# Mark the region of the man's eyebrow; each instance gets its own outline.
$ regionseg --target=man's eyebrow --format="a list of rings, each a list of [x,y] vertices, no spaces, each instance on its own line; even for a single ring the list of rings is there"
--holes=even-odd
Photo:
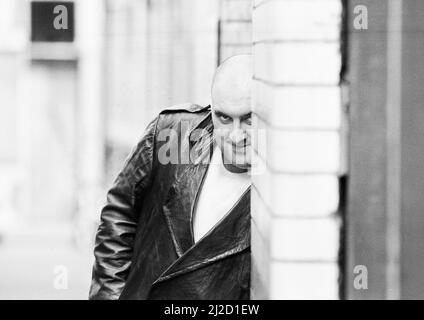
[[[232,118],[230,116],[220,111],[215,110],[214,113],[218,116],[224,116]]]
[[[252,112],[250,112],[246,114],[242,116],[241,117],[242,121],[243,120],[247,119],[251,117]]]

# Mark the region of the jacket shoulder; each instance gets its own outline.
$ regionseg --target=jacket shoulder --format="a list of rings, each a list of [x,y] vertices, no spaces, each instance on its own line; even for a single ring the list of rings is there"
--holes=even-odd
[[[161,110],[159,114],[168,114],[187,113],[198,113],[205,112],[210,110],[210,106],[203,106],[196,104],[188,103],[184,103],[186,104],[180,104],[169,107]]]

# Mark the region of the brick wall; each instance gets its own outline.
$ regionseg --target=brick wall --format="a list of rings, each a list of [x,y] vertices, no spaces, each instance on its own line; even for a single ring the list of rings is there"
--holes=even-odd
[[[340,0],[259,0],[254,2],[253,15],[254,94],[254,120],[258,129],[266,129],[266,148],[257,148],[256,157],[266,168],[265,172],[254,176],[252,191],[252,299],[335,299],[339,298],[338,285],[339,272],[338,261],[340,222],[337,213],[339,202],[338,176],[341,170],[341,104],[339,78],[341,64],[340,47],[340,20],[342,8]]]
[[[252,41],[252,0],[221,0],[220,5],[219,38],[219,63],[229,57],[234,55],[251,53]]]

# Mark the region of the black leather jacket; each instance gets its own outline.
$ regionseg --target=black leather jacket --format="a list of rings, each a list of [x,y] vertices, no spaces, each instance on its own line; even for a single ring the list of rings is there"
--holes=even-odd
[[[101,221],[96,235],[95,260],[89,299],[248,299],[250,294],[250,188],[233,208],[215,227],[198,242],[194,244],[192,221],[192,215],[208,164],[200,160],[205,149],[205,141],[212,136],[213,128],[210,107],[202,107],[195,105],[186,105],[162,111],[156,119],[150,123],[143,137],[131,153],[107,195],[107,202],[101,213]],[[162,164],[158,162],[158,153],[162,152],[166,145],[178,146],[182,152],[189,150],[193,156],[189,164]],[[175,130],[179,134],[170,136],[170,141],[163,141],[157,137],[161,131],[166,128]]]

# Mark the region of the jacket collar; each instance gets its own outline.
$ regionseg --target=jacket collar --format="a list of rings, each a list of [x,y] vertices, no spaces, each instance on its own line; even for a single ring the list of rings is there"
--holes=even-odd
[[[203,117],[198,124],[193,127],[190,131],[188,136],[189,138],[189,144],[190,160],[192,164],[196,165],[200,163],[208,163],[211,158],[213,150],[214,145],[213,130],[214,130],[211,113],[210,111]]]

